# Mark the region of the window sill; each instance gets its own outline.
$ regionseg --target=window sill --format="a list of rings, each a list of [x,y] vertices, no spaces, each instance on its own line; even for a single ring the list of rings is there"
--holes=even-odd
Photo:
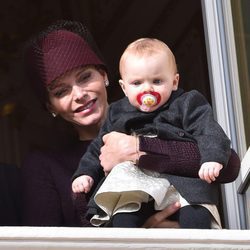
[[[35,250],[38,249],[50,249],[57,250],[65,249],[69,250],[78,249],[86,249],[90,250],[99,249],[147,249],[222,249],[250,249],[250,234],[249,230],[218,230],[174,229],[128,229],[106,228],[76,228],[54,227],[0,227],[0,249],[12,250],[29,249]]]

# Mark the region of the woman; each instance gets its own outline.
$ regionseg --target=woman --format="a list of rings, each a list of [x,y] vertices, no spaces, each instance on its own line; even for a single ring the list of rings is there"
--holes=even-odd
[[[58,151],[42,152],[33,152],[24,162],[21,168],[22,176],[22,219],[23,225],[36,226],[85,226],[89,224],[84,217],[86,209],[86,196],[74,197],[74,203],[72,202],[71,185],[71,177],[78,165],[80,159],[92,139],[96,137],[105,118],[108,107],[106,87],[108,83],[107,69],[87,29],[80,23],[68,21],[59,21],[49,27],[30,42],[27,48],[27,65],[31,83],[42,102],[53,116],[58,116],[71,124],[77,133],[77,139]],[[112,133],[104,137],[104,145],[100,159],[105,171],[109,172],[113,165],[125,160],[138,161],[140,167],[150,169],[149,162],[153,162],[153,167],[156,171],[187,176],[198,177],[200,155],[195,144],[188,142],[164,142],[155,138],[134,137],[118,133]],[[173,226],[169,220],[164,220],[179,208],[179,203],[172,206],[150,218],[144,226],[149,227]],[[234,151],[226,170],[230,167],[230,171],[225,171],[225,175],[221,174],[222,181],[233,181],[237,176],[239,169],[239,160]],[[139,151],[136,149],[139,144]]]

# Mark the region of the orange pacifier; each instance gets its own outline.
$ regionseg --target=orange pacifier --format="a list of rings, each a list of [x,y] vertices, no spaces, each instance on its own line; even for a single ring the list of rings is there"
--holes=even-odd
[[[143,111],[147,112],[151,109],[150,108],[156,105],[160,102],[161,98],[160,94],[156,92],[151,91],[149,92],[145,92],[141,93],[137,96],[137,100],[140,105],[140,109]]]

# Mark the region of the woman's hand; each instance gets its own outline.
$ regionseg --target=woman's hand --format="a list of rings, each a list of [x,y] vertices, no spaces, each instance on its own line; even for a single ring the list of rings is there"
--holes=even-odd
[[[179,224],[177,221],[173,221],[168,219],[167,218],[172,215],[177,211],[179,210],[181,205],[179,204],[181,203],[177,202],[170,205],[163,210],[159,212],[156,213],[147,219],[147,220],[142,227],[147,228],[179,228]]]
[[[110,132],[110,133],[103,136],[103,139],[104,145],[101,149],[101,153],[99,157],[100,161],[105,173],[109,173],[115,165],[124,161],[131,161],[136,162],[136,160],[138,160],[139,155],[144,154],[141,152],[139,152],[139,139],[136,137],[117,132]]]

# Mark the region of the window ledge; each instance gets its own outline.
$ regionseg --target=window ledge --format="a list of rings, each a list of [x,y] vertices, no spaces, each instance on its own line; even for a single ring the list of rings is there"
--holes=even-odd
[[[50,249],[57,250],[65,249],[69,250],[80,249],[86,249],[90,250],[99,249],[139,249],[204,249],[250,249],[250,234],[249,230],[212,230],[180,229],[128,229],[106,228],[76,228],[54,227],[0,227],[0,249],[11,250],[30,249],[34,250],[39,249]]]

